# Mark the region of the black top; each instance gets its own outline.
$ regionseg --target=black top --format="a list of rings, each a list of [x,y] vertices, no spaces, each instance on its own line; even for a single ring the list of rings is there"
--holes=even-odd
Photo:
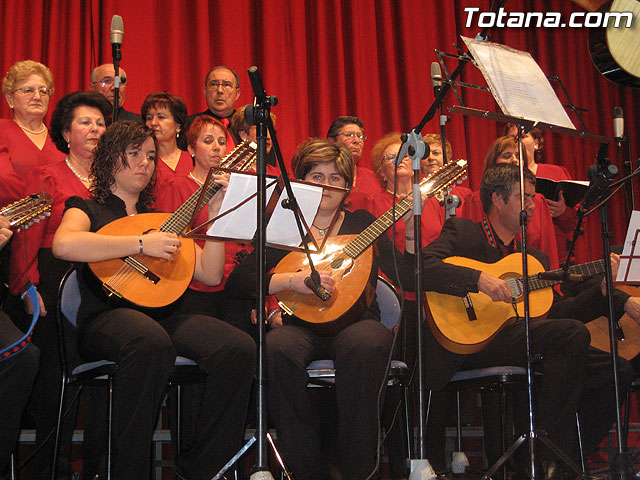
[[[125,110],[123,107],[120,107],[118,111],[118,121],[123,120],[138,121],[136,122],[144,123],[141,114],[139,114]],[[108,124],[112,123],[112,118],[110,118]]]
[[[403,285],[406,281],[406,278],[412,276],[413,268],[411,258],[398,251],[390,240],[387,234],[383,233],[374,244],[374,265],[379,265],[380,269],[392,280],[394,284],[398,285],[393,262],[394,252],[399,262],[398,266]],[[257,272],[256,251],[254,250],[230,273],[225,286],[225,292],[231,297],[256,299]],[[359,234],[369,226],[375,219],[372,214],[364,210],[358,210],[354,212],[345,211],[345,217],[339,231],[339,235],[346,235]],[[267,271],[271,270],[290,252],[287,250],[268,247],[265,252],[266,266]],[[380,320],[380,314],[378,305],[374,298],[367,312],[363,314],[362,318]],[[267,275],[266,285],[270,284],[272,273]]]
[[[164,318],[175,310],[175,305],[159,309],[144,309],[123,301],[107,299],[106,295],[102,292],[99,280],[95,277],[86,263],[76,264],[82,301],[77,316],[77,323],[80,330],[91,319],[102,312],[114,308],[124,306],[142,311],[157,319]],[[112,194],[107,199],[103,205],[92,199],[86,200],[76,196],[69,197],[65,203],[65,210],[76,207],[86,213],[91,222],[90,231],[95,232],[112,221],[127,216],[125,203],[118,197]],[[137,204],[136,208],[139,213],[146,213],[150,211],[143,208],[141,204]]]
[[[443,259],[453,256],[460,256],[486,263],[495,263],[505,256],[505,252],[489,243],[482,224],[460,218],[451,218],[445,222],[440,236],[429,245],[423,249],[423,289],[458,296],[463,296],[470,292],[478,292],[477,283],[481,272],[471,268],[444,263]],[[571,318],[586,322],[607,314],[607,303],[600,290],[599,282],[591,282],[589,286],[573,297],[562,298],[553,288],[554,301],[546,318]],[[447,350],[439,344],[433,335],[430,328],[427,328],[425,338],[425,360],[428,367],[425,374],[428,387],[434,389],[443,388],[462,363],[465,357]],[[549,269],[549,259],[544,253],[529,247],[527,252],[537,258],[545,268]],[[617,290],[614,299],[617,313],[623,311],[627,295]],[[520,245],[516,243],[516,250],[520,252]]]
[[[214,113],[209,109],[205,110],[205,111],[190,115],[186,118],[185,126],[178,137],[177,142],[178,147],[182,150],[187,151],[187,143],[186,134],[195,118],[199,116],[206,115],[210,116],[219,120],[228,119],[227,127],[236,111],[234,108],[233,112],[228,116],[224,117],[218,115]],[[240,142],[241,144],[241,139],[233,138],[233,139],[237,146]]]

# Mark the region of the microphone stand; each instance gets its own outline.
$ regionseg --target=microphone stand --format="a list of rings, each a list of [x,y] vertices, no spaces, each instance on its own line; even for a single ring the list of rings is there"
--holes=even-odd
[[[628,450],[626,435],[623,434],[623,425],[621,405],[621,396],[618,372],[618,350],[617,341],[624,338],[623,334],[614,309],[613,292],[613,280],[610,259],[611,250],[610,243],[611,233],[608,228],[608,217],[607,204],[609,196],[593,209],[587,212],[579,210],[577,217],[578,221],[571,244],[569,253],[572,253],[576,241],[580,234],[579,230],[584,218],[597,209],[599,213],[603,246],[609,327],[610,352],[613,371],[616,407],[616,431],[618,438],[618,449],[614,457],[612,464],[611,478],[627,480],[634,478],[633,465],[633,455]],[[608,167],[609,161],[604,157],[608,144],[602,144],[598,154],[598,175]],[[611,186],[613,188],[623,184],[632,186],[632,179],[639,173],[636,171]],[[562,268],[568,268],[568,261]]]
[[[112,53],[114,68],[114,98],[113,102],[112,123],[114,123],[118,120],[119,112],[119,93],[121,81],[119,74],[119,63],[121,59],[121,43],[112,43]]]

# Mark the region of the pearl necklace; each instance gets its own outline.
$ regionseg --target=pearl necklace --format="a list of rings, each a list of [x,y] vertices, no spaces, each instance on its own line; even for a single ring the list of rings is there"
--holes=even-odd
[[[31,130],[21,124],[18,120],[14,119],[15,123],[22,129],[25,131],[34,135],[38,135],[43,133],[45,132],[47,128],[45,124],[43,122],[42,125],[42,130],[38,131]]]
[[[188,175],[188,177],[189,177],[193,180],[198,184],[201,186],[203,186],[203,182],[198,179],[192,175],[192,173],[191,171]]]
[[[69,160],[69,159],[68,155],[65,159],[65,161],[67,165],[70,169],[76,176],[80,180],[85,183],[91,183],[91,181],[89,177],[85,177],[79,174],[71,164]]]

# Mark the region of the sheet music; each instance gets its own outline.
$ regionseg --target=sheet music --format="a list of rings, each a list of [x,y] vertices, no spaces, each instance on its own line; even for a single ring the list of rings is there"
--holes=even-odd
[[[640,240],[640,211],[634,210],[632,213],[623,248],[618,273],[614,281],[618,283],[640,283],[640,243],[637,242]]]
[[[528,52],[521,51],[499,44],[463,37],[462,37],[471,52],[478,67],[481,71],[497,102],[504,114],[529,120],[547,123],[576,130],[574,126],[544,73]]]
[[[208,235],[244,240],[251,240],[256,230],[257,210],[257,199],[256,196],[236,210],[214,222],[207,232]],[[282,207],[282,200],[288,198],[285,190],[281,195],[267,227],[266,235],[268,243],[293,247],[299,246],[302,240],[297,228],[293,211]],[[220,209],[221,213],[228,211],[256,192],[256,176],[237,173],[231,173],[228,187]],[[323,191],[322,187],[303,184],[291,181],[293,190],[303,216],[308,225],[311,225],[319,207]],[[271,179],[267,179],[267,202],[275,188],[275,182]]]

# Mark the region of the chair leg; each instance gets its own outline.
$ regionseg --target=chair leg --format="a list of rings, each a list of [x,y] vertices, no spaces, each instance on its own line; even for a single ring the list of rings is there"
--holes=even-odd
[[[182,434],[181,430],[182,422],[182,386],[178,384],[176,387],[176,426],[175,424],[176,439],[174,440],[175,450],[175,458],[177,459],[181,451],[181,438]]]
[[[107,420],[108,424],[107,429],[107,480],[112,480],[112,442],[113,434],[112,430],[113,416],[113,377],[109,374],[108,383],[108,416]]]
[[[456,413],[457,429],[456,431],[457,435],[457,451],[462,452],[462,436],[461,413],[460,390],[458,389],[456,392]]]
[[[62,378],[59,400],[58,415],[56,425],[54,437],[54,444],[53,455],[51,463],[51,480],[56,480],[57,476],[57,470],[58,460],[57,462],[60,446],[60,440],[62,424],[63,413],[64,407],[64,398],[66,390],[66,378],[64,374]]]
[[[412,426],[413,424],[411,420],[410,413],[409,402],[408,387],[404,385],[403,390],[403,399],[405,415],[405,431],[407,443],[407,450],[408,458],[413,458],[412,451],[413,453],[413,431]]]
[[[576,412],[576,422],[577,434],[581,466],[583,473],[588,473],[588,468],[586,460],[584,453],[581,428],[580,420],[578,412]]]
[[[10,457],[9,470],[10,480],[18,480],[18,471],[17,460],[15,452],[13,453],[12,453]],[[15,448],[19,448],[19,445],[18,447]]]

